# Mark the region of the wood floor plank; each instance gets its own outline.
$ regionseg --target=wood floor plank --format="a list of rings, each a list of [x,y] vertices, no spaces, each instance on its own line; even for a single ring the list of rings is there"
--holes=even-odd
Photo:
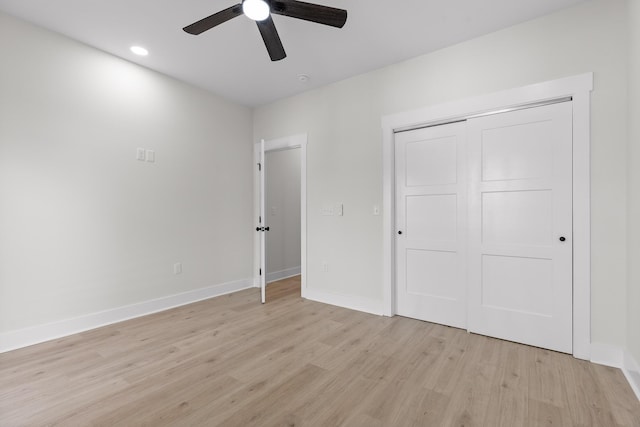
[[[295,401],[300,398],[301,390],[303,390],[322,376],[324,370],[314,365],[308,364],[301,369],[293,372],[288,373],[285,379],[274,386],[266,388],[262,393],[249,400],[236,411],[227,418],[215,424],[222,427],[227,426],[231,427],[240,426],[261,426],[268,423],[268,419],[273,417],[279,406],[284,402]]]
[[[490,398],[485,419],[485,425],[494,422],[496,427],[524,426],[528,417],[528,387],[527,356],[531,354],[530,348],[517,344],[504,341],[497,343],[501,348],[500,355],[501,362],[499,370],[490,388]]]
[[[479,356],[486,354],[485,348],[494,344],[484,337],[470,338],[474,342],[466,356],[468,358],[460,368],[462,372],[458,377],[458,381],[448,394],[451,398],[445,415],[442,421],[443,425],[450,425],[470,427],[484,425],[490,398],[489,391],[494,380],[498,376],[499,368],[497,364],[487,363],[491,358],[485,359]]]
[[[444,418],[451,399],[450,397],[434,391],[432,390],[417,390],[418,392],[419,402],[418,402],[414,412],[408,420],[411,426],[442,426]]]
[[[267,304],[260,304],[258,289],[251,289],[200,302],[0,355],[0,426],[204,426],[346,426],[529,427],[548,426],[577,427],[640,427],[640,405],[620,370],[596,365],[563,354],[467,333],[462,330],[400,317],[386,318],[301,299],[300,278],[295,276],[267,286]]]
[[[635,425],[640,426],[640,415],[633,410],[637,405],[637,401],[631,388],[624,375],[619,369],[603,366],[592,366],[595,378],[600,385],[601,389],[606,390],[605,397],[611,409],[612,414],[618,425]]]

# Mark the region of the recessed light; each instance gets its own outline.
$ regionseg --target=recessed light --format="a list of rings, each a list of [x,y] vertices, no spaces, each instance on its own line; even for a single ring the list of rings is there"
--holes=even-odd
[[[298,79],[301,83],[305,84],[309,82],[310,78],[308,75],[304,74],[300,74],[299,76],[298,74]]]
[[[148,50],[143,47],[139,46],[133,46],[129,49],[135,54],[141,56],[146,56],[149,54]]]

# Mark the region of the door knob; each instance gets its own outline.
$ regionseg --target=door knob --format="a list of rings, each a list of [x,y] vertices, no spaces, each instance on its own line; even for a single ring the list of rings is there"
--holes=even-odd
[[[400,229],[398,232],[399,235],[403,234],[403,233]]]
[[[269,231],[270,230],[270,226],[269,228],[268,226],[264,228],[265,231]]]
[[[567,239],[563,236],[562,236],[558,239],[562,242],[563,242]]]

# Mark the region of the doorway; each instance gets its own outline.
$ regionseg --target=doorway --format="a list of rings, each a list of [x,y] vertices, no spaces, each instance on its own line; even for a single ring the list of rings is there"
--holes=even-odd
[[[256,273],[254,285],[261,288],[261,300],[264,304],[268,299],[267,288],[269,284],[282,284],[291,292],[292,286],[296,286],[300,295],[304,297],[306,288],[306,152],[307,137],[305,133],[293,136],[265,141],[256,144],[254,149],[256,165],[254,200],[257,223],[254,246]]]
[[[265,213],[266,217],[265,226],[269,226],[269,232],[265,234],[266,238],[266,279],[267,285],[280,280],[300,275],[301,271],[301,260],[300,193],[300,148],[286,148],[288,149],[266,151],[265,156]]]

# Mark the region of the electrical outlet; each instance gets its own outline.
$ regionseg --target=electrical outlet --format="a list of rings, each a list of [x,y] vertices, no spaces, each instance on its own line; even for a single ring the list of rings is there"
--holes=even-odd
[[[322,264],[322,266],[323,272],[327,272],[329,271],[329,267],[328,262],[324,261]]]
[[[136,159],[140,161],[145,161],[146,157],[146,152],[144,148],[137,148],[136,153]]]
[[[336,207],[336,215],[339,216],[343,216],[344,211],[343,204],[337,204]]]
[[[173,267],[174,273],[174,275],[177,275],[182,274],[182,263],[178,262],[179,263],[175,263]]]

